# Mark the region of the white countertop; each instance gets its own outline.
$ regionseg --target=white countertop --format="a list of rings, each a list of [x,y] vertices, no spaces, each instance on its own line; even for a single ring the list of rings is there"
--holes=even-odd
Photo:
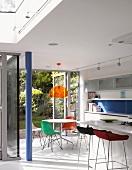
[[[92,121],[88,121],[80,122],[80,124],[93,126],[94,127],[98,129],[107,130],[121,132],[129,134],[132,134],[132,126],[126,125],[121,125],[121,121],[116,121],[111,123],[107,123],[103,121],[99,120],[95,121],[91,120]]]
[[[113,116],[126,117],[129,119],[131,119],[132,122],[132,115],[119,113],[105,112],[95,112],[85,111],[85,113],[98,114],[106,115]]]

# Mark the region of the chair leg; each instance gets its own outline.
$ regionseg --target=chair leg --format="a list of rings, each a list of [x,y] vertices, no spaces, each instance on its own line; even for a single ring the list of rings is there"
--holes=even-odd
[[[51,138],[50,142],[51,140],[51,150],[53,153],[53,144],[52,135],[50,138]]]
[[[46,144],[46,140],[47,136],[45,136],[45,141],[43,137],[43,140],[44,142],[42,150],[45,148]]]
[[[88,149],[89,149],[88,154],[88,170],[89,170],[89,165],[90,153],[90,146],[91,138],[91,134],[89,137],[89,141],[88,146],[89,144]]]
[[[50,135],[48,138],[48,148],[50,145],[50,141],[51,143],[50,139]]]
[[[108,147],[108,159],[106,164],[107,166],[107,170],[108,170],[109,162],[109,154],[110,146],[110,142],[109,140]]]
[[[56,139],[52,141],[58,140],[56,141],[59,143],[55,143],[60,147],[63,151],[63,149],[60,142],[59,141],[56,135],[55,134]]]
[[[80,135],[82,134],[78,133],[78,137],[77,141],[76,146],[78,146],[78,142],[80,138]]]
[[[80,142],[79,150],[77,151],[79,151],[78,154],[78,167],[79,165],[79,159],[81,146],[82,139],[82,134],[81,137],[81,138],[80,138],[77,140],[81,139]]]
[[[40,130],[38,137],[39,135],[39,140],[42,147],[42,141],[41,143],[42,136],[42,132]]]
[[[85,134],[84,136],[85,144],[87,151],[88,149],[87,145],[88,143],[87,136]]]
[[[95,166],[95,170],[96,170],[96,167],[98,155],[99,148],[100,138],[99,138],[97,150],[96,157]]]
[[[128,170],[128,167],[126,155],[125,147],[124,140],[123,143],[124,153],[126,164],[126,169]]]
[[[104,140],[102,139],[103,146],[104,150],[105,160],[106,162],[106,154],[105,149]]]
[[[111,143],[111,156],[112,168],[113,170],[113,164],[112,151],[112,140]]]

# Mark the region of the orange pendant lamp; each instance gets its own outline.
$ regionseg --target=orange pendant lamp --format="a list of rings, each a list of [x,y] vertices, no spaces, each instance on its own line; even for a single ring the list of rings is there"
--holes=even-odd
[[[49,93],[50,93],[50,97],[53,98],[66,98],[68,96],[68,92],[66,88],[62,86],[56,86],[52,88]]]

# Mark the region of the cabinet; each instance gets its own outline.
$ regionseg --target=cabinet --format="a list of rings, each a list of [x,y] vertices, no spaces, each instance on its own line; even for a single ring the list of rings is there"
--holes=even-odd
[[[99,81],[100,80],[96,79],[94,80],[89,80],[85,81],[85,91],[88,91],[86,92],[91,91],[98,91],[99,89],[99,83],[98,85]]]
[[[124,75],[116,77],[104,78],[100,79],[90,80],[85,81],[85,91],[96,91],[111,90],[126,89],[132,89],[132,76],[131,74],[129,75]]]
[[[85,83],[85,90],[86,92],[91,91],[107,90],[113,90],[114,88],[114,79],[112,78],[105,78],[103,79],[89,80],[88,79]]]
[[[104,79],[99,79],[99,90],[113,90],[114,88],[114,79],[112,78],[106,78]]]
[[[123,76],[115,77],[115,89],[127,89],[132,88],[132,75],[125,75]]]

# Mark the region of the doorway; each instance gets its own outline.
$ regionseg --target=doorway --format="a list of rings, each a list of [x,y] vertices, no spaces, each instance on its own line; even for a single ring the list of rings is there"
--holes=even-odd
[[[67,118],[65,117],[70,115],[74,116],[76,120],[77,119],[80,117],[79,114],[79,103],[80,105],[79,98],[79,72],[70,72],[66,71],[68,72],[61,72],[54,74],[53,79],[53,87],[56,86],[64,86],[68,91],[68,97],[66,98],[53,98],[53,118],[58,118],[56,119],[62,118],[60,119]],[[55,129],[58,129],[59,124],[55,124]]]

